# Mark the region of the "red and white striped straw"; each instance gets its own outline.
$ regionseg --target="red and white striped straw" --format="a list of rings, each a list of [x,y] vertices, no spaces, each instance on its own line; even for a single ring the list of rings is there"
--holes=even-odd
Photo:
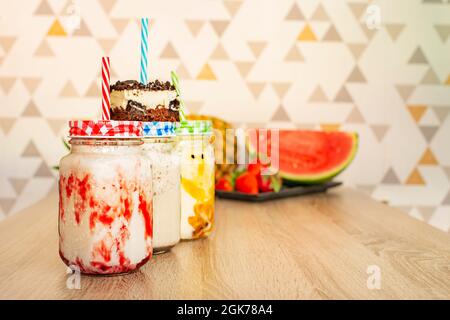
[[[102,119],[105,120],[110,120],[110,106],[111,108],[110,99],[110,58],[108,57],[102,57]]]

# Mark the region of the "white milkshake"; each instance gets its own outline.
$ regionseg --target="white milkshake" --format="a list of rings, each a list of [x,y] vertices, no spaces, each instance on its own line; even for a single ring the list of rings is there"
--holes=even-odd
[[[174,134],[174,123],[162,122],[152,122],[148,123],[144,123],[144,137],[143,154],[147,156],[151,161],[152,165],[153,183],[153,223],[154,227],[153,242],[153,249],[155,253],[160,253],[168,251],[172,247],[180,241],[180,161],[178,153],[176,153],[176,142]]]

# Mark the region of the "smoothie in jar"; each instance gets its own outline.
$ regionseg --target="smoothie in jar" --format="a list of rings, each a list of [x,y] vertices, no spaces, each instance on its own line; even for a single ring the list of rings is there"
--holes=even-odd
[[[152,255],[152,185],[151,162],[141,154],[142,139],[142,123],[135,121],[70,121],[70,136],[71,152],[60,161],[59,192],[59,238],[60,256],[67,265],[78,267],[83,274],[114,274],[130,272],[137,269],[148,261]]]
[[[154,253],[159,253],[166,252],[180,241],[180,160],[179,155],[176,149],[175,122],[145,122],[143,125],[143,133],[144,137],[143,154],[149,158],[152,164],[153,186],[153,247]]]
[[[212,231],[214,223],[214,178],[215,166],[212,130],[212,125],[210,121],[204,121],[193,120],[189,121],[181,121],[177,127],[177,134],[179,137],[179,143],[178,147],[181,159],[181,239],[195,239],[208,236]]]

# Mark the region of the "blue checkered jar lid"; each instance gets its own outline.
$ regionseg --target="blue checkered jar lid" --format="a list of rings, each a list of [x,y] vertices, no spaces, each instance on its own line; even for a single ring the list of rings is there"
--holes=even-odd
[[[143,122],[143,137],[170,137],[175,136],[175,127],[176,123],[174,122]]]

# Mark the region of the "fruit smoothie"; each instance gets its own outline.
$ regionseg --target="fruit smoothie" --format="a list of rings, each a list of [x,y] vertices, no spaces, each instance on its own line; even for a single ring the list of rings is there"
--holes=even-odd
[[[133,271],[148,261],[152,255],[152,235],[153,231],[152,214],[152,185],[151,164],[149,160],[141,155],[142,140],[123,136],[117,132],[108,137],[100,130],[96,136],[96,128],[104,126],[100,121],[86,125],[92,129],[85,130],[85,135],[80,134],[79,128],[87,121],[71,121],[71,152],[60,161],[59,193],[59,234],[60,256],[67,265],[76,265],[82,273],[93,274],[115,274]],[[139,133],[139,122],[133,122],[135,127],[125,130],[137,134]]]
[[[144,128],[144,138],[143,153],[150,159],[152,164],[153,186],[153,224],[154,228],[153,239],[153,247],[154,253],[160,253],[168,251],[172,247],[180,241],[180,160],[178,152],[176,150],[175,123],[169,122],[147,122],[143,124]]]
[[[213,140],[210,121],[182,121],[178,130],[179,140],[179,149],[181,160],[181,239],[195,239],[208,236],[212,231],[214,220],[214,176],[215,170],[214,149],[212,144]]]

